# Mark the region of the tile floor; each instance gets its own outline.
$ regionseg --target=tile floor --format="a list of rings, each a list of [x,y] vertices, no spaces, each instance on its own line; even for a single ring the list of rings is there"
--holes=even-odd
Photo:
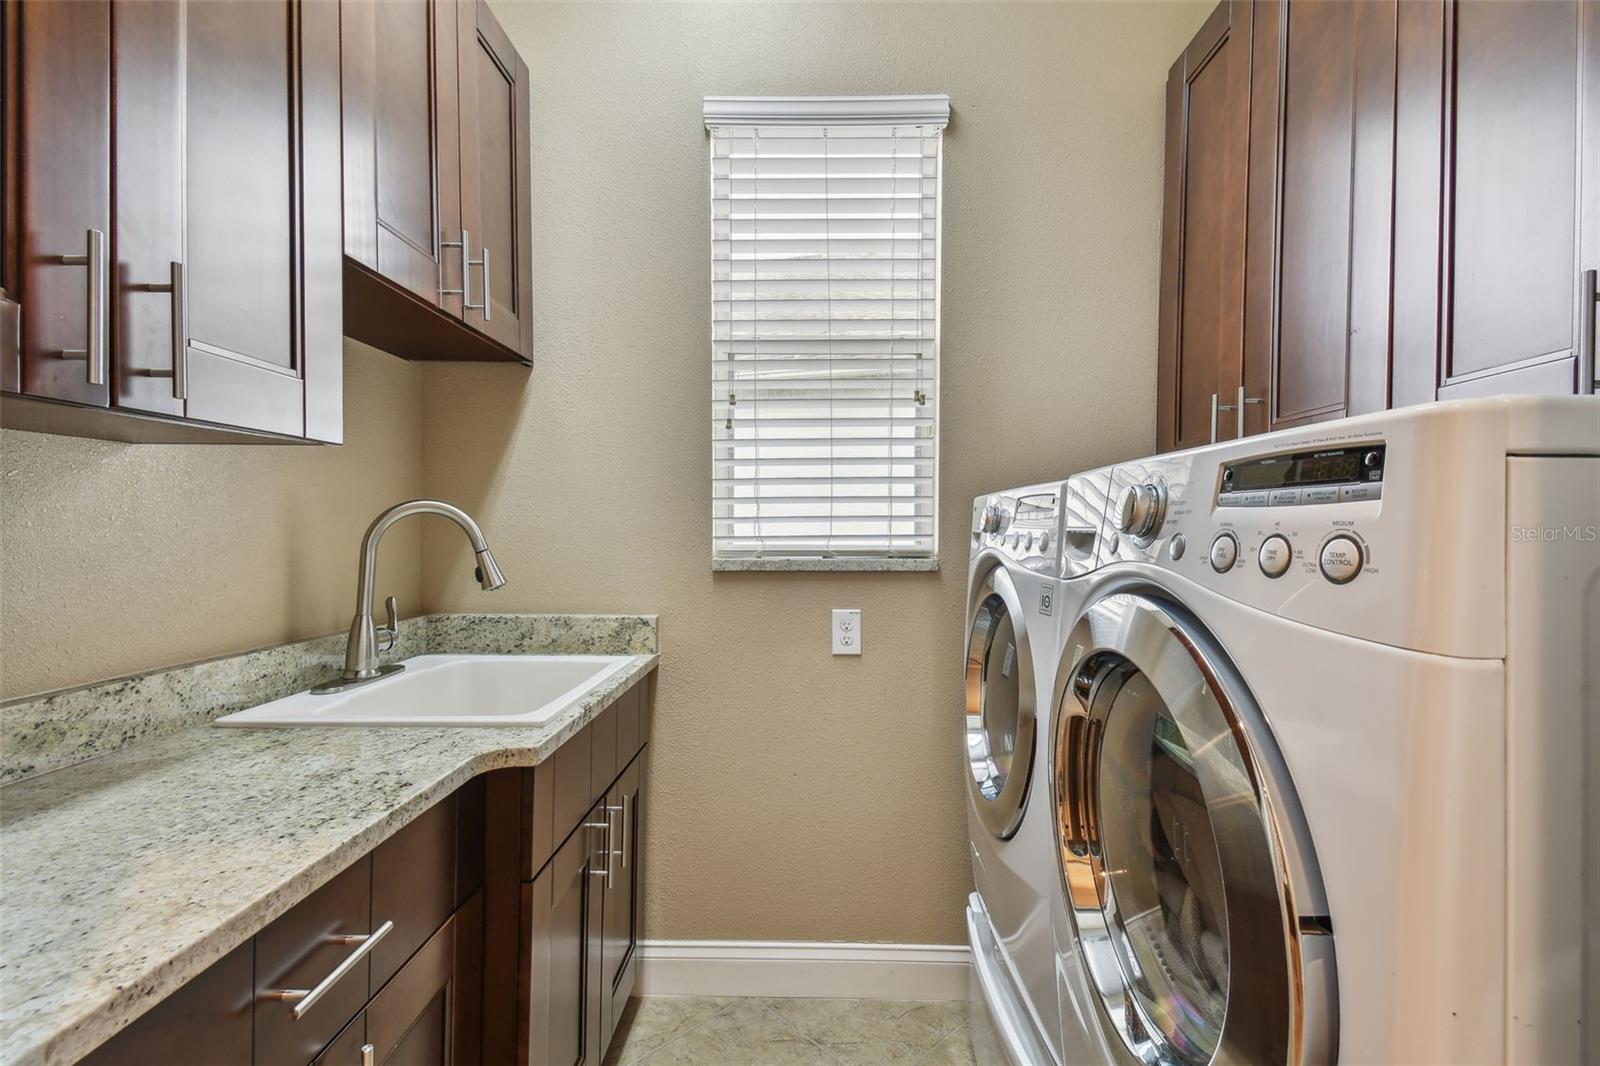
[[[1003,1066],[1004,1060],[985,1019],[971,1016],[966,1002],[921,1003],[874,1000],[681,997],[635,997],[620,1020],[605,1066],[667,1066],[897,1066],[902,1063],[934,1066]]]

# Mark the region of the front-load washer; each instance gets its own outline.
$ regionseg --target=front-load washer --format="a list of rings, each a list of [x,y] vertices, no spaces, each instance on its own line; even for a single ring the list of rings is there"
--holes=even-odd
[[[1426,405],[1270,434],[1115,467],[1087,599],[1064,629],[1050,744],[1054,847],[1085,1011],[1114,1062],[1599,1062],[1600,898],[1594,887],[1600,837],[1600,399],[1491,398]]]
[[[1044,755],[1060,612],[1057,607],[1060,484],[1044,484],[980,496],[974,502],[968,589],[968,626],[964,661],[966,702],[965,735],[969,833],[974,881],[966,916],[978,990],[1002,1048],[1016,1066],[1045,1066],[1058,1061],[1059,1012],[1054,972],[1054,935],[1050,909],[1055,879],[1049,797]]]

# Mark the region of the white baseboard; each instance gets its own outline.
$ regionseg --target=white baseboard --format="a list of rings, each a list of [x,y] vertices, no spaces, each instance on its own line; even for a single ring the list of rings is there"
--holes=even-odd
[[[968,999],[971,965],[970,951],[966,945],[877,944],[814,942],[718,941],[646,941],[641,944],[636,993],[646,995],[686,995],[888,999],[932,1001]]]

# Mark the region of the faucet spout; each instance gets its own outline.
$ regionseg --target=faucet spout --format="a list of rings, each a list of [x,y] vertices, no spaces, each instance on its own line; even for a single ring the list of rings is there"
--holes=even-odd
[[[506,582],[476,521],[463,510],[443,501],[419,499],[400,503],[382,512],[368,528],[362,542],[360,557],[356,612],[351,625],[344,668],[340,680],[346,684],[374,679],[381,674],[378,658],[377,634],[372,615],[378,547],[385,532],[398,521],[412,515],[436,515],[450,519],[460,527],[467,537],[474,553],[476,568],[475,575],[484,591],[493,591],[503,587]]]

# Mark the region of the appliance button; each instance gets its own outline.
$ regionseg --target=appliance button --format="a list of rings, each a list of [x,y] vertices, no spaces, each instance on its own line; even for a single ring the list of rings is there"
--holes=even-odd
[[[1347,584],[1359,574],[1363,561],[1361,547],[1353,538],[1341,534],[1331,538],[1322,546],[1319,562],[1322,573],[1330,581],[1336,584]]]
[[[1236,506],[1242,506],[1242,498],[1245,493],[1235,492],[1222,492],[1218,498],[1218,505],[1227,507]]]
[[[1223,573],[1230,569],[1236,561],[1238,552],[1238,543],[1233,534],[1225,532],[1218,535],[1214,540],[1210,549],[1210,564],[1216,572]]]
[[[1182,558],[1186,549],[1186,537],[1182,534],[1177,534],[1169,541],[1168,548],[1168,553],[1171,560],[1176,561]]]
[[[1038,544],[1039,551],[1042,553],[1048,553],[1051,540],[1050,532],[1044,532],[1039,535]]]
[[[1363,465],[1367,467],[1373,467],[1377,466],[1381,459],[1380,453],[1375,450],[1367,452],[1364,457]]]
[[[1261,571],[1270,578],[1279,578],[1289,569],[1292,553],[1288,540],[1281,535],[1275,534],[1263,540],[1258,553],[1258,561]]]
[[[1300,503],[1300,488],[1283,488],[1269,491],[1268,506],[1292,506]]]
[[[1032,550],[1034,543],[1034,534],[1030,532],[1025,535],[1023,542],[1023,547],[1028,551]]]
[[[1305,504],[1316,504],[1337,502],[1339,498],[1339,490],[1337,486],[1323,486],[1319,487],[1308,487],[1301,489],[1300,503]]]
[[[1265,490],[1253,490],[1233,494],[1238,497],[1237,504],[1241,506],[1252,507],[1263,507],[1268,505],[1269,493]]]
[[[1381,482],[1374,483],[1350,484],[1339,486],[1338,497],[1341,502],[1376,500],[1381,498]]]

